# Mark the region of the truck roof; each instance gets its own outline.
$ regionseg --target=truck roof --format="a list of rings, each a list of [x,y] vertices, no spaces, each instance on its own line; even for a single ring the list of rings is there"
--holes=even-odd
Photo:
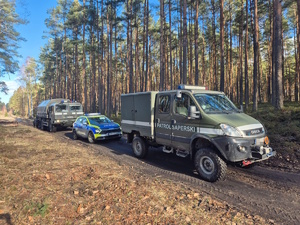
[[[188,91],[194,94],[194,93],[198,93],[215,94],[224,94],[223,92],[208,90],[191,89],[180,89],[180,90],[187,91]],[[147,94],[152,92],[153,93],[164,93],[169,94],[167,93],[172,93],[176,94],[176,93],[178,90],[176,89],[177,90],[161,91],[156,91],[140,92],[132,93],[124,94],[123,94],[120,96],[125,95],[138,95]]]

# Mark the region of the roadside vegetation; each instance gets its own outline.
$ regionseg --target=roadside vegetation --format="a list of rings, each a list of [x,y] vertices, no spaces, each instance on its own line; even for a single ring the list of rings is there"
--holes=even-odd
[[[270,140],[270,146],[276,150],[278,154],[274,159],[265,161],[266,164],[271,164],[276,167],[282,167],[286,169],[296,170],[300,171],[299,161],[300,159],[300,107],[299,103],[293,102],[284,102],[284,109],[279,110],[274,108],[271,104],[265,103],[260,104],[257,112],[251,112],[247,113],[260,121],[265,127],[267,131],[268,136]]]

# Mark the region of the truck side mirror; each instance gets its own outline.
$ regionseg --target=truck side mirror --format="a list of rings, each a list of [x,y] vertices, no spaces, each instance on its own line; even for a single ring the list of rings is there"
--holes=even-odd
[[[196,119],[201,118],[200,115],[200,111],[196,111],[196,106],[189,106],[188,113],[188,117]]]
[[[182,98],[182,94],[181,90],[177,90],[176,93],[176,98],[181,99]]]

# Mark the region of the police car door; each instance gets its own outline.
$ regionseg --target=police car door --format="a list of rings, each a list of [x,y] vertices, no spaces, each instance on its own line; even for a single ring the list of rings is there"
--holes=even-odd
[[[156,110],[155,117],[155,132],[156,142],[163,145],[170,146],[171,144],[171,94],[169,93],[161,93],[157,95],[156,103],[156,107],[155,105]]]
[[[82,136],[86,138],[88,135],[88,126],[87,128],[88,124],[87,118],[84,118],[82,121],[82,127],[80,128]]]
[[[191,98],[187,93],[182,93],[182,97],[177,99],[175,95],[173,102],[172,125],[172,147],[183,150],[189,150],[191,138],[192,136],[196,131],[195,124],[195,120],[191,119],[188,118],[188,110],[189,106],[194,105],[195,105],[194,101]]]

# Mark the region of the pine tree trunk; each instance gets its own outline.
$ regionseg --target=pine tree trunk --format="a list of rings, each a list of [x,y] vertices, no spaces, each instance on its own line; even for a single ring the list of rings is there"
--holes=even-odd
[[[189,26],[189,35],[188,33],[189,39],[189,49],[188,47],[189,51],[188,53],[189,57],[189,76],[188,74],[189,80],[189,84],[193,85],[194,84],[193,79],[193,49],[192,51],[193,46],[193,42],[192,38],[193,40],[192,30],[192,26]],[[189,24],[193,24],[191,23],[192,17],[192,5],[190,5],[190,9],[189,12],[190,10]]]
[[[199,0],[196,0],[195,9],[196,7],[195,18],[195,25],[194,32],[195,38],[194,36],[195,46],[195,85],[199,85],[199,67],[198,62],[199,64],[198,53],[198,28],[199,30],[198,24],[199,8]]]
[[[85,46],[85,13],[85,0],[83,0],[83,25],[82,42],[82,52],[83,56],[82,63],[82,75],[84,82],[84,94],[82,98],[84,99],[83,104],[84,102],[84,110],[86,113],[87,109],[87,84],[86,69],[86,65]]]
[[[297,56],[298,60],[296,60],[298,63],[297,71],[296,76],[297,76],[295,80],[295,101],[299,102],[299,88],[300,70],[300,1],[298,0],[297,3]]]
[[[169,43],[170,65],[170,87],[172,91],[173,87],[173,82],[172,65],[172,31],[171,27],[172,23],[170,22],[172,22],[171,15],[172,9],[171,11],[172,6],[171,4],[171,0],[169,0]]]
[[[271,85],[272,71],[272,50],[273,36],[272,19],[272,0],[269,0],[269,12],[270,34],[268,50],[269,54],[269,70],[267,84],[268,85],[267,90],[268,102],[271,102],[271,89],[272,83]]]
[[[275,86],[276,92],[274,106],[277,109],[282,109],[283,107],[283,97],[282,76],[282,26],[282,10],[281,1],[279,0],[274,0],[274,51],[275,71]]]
[[[258,80],[259,61],[259,57],[258,50],[259,52],[258,45],[258,21],[257,4],[257,0],[254,0],[254,24],[253,41],[254,59],[253,78],[253,111],[257,111],[258,99],[258,91],[257,84],[258,86],[257,78]]]
[[[245,74],[245,109],[247,109],[249,104],[249,86],[248,69],[248,0],[246,0],[246,25],[245,42]]]
[[[213,63],[213,86],[214,90],[218,90],[218,85],[217,70],[217,66],[216,45],[216,31],[215,22],[216,18],[215,5],[214,0],[211,0],[212,8],[212,16],[213,14],[212,23],[212,29],[213,35],[212,33],[213,39],[212,53]]]
[[[242,110],[243,108],[243,83],[244,85],[243,76],[243,24],[244,20],[243,15],[243,0],[241,2],[241,16],[240,20],[239,35],[239,61],[240,59],[239,66],[240,77],[239,80],[239,94],[240,106]]]
[[[202,75],[203,76],[202,79],[202,85],[205,86],[206,86],[206,69],[205,54],[205,49],[206,45],[204,35],[203,33],[202,35],[202,45],[203,43],[202,52],[202,66],[203,70]],[[203,18],[203,22],[202,20],[203,28],[203,32],[204,34],[204,16]]]
[[[149,22],[149,0],[144,0],[147,2],[146,19],[146,61],[145,78],[145,91],[149,90],[148,89],[148,72],[149,68],[147,67],[149,67],[148,62],[148,48],[150,48],[149,44],[148,43],[148,30],[149,24],[148,26]]]
[[[231,0],[229,0],[230,17],[230,61],[229,68],[230,66],[229,71],[229,79],[230,85],[229,83],[230,95],[230,99],[233,100],[233,83],[232,85],[233,78],[232,61],[232,15]]]
[[[187,84],[187,0],[183,0],[183,84]]]
[[[298,82],[300,70],[299,72],[299,63],[298,52],[299,50],[297,46],[296,36],[298,41],[298,35],[299,29],[298,24],[298,16],[296,16],[297,23],[294,30],[294,44],[295,54],[294,52],[296,65],[295,67],[296,69],[294,80],[295,80],[294,90],[295,88],[295,102],[298,102],[299,100],[299,82]]]
[[[220,84],[220,91],[224,92],[224,85],[225,80],[224,73],[224,16],[223,14],[224,0],[220,0],[220,55],[221,67]]]
[[[135,68],[136,84],[137,86],[136,91],[142,91],[141,86],[142,82],[141,82],[142,80],[140,76],[139,69],[140,71],[139,64],[140,64],[139,59],[139,25],[137,20],[137,16],[135,16],[136,31],[136,35],[135,42],[136,40],[135,49],[135,62],[136,70]]]
[[[160,0],[160,81],[159,90],[163,90],[165,85],[164,83],[165,73],[165,63],[164,46],[164,0]]]

